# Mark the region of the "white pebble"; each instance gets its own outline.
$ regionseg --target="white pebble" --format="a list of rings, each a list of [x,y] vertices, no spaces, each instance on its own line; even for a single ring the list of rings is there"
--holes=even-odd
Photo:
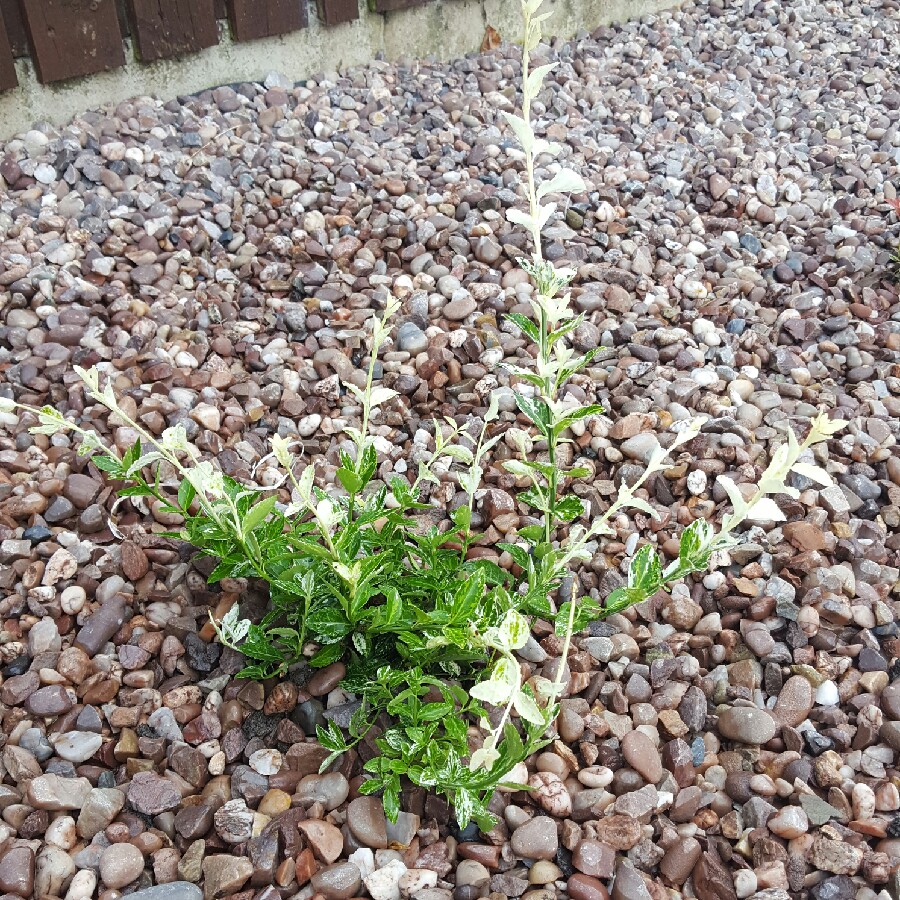
[[[322,415],[313,413],[303,417],[299,421],[297,425],[298,434],[303,437],[311,437],[318,429],[322,421]]]
[[[834,706],[838,704],[839,700],[839,691],[834,681],[826,680],[817,689],[815,699],[817,704],[824,706]]]

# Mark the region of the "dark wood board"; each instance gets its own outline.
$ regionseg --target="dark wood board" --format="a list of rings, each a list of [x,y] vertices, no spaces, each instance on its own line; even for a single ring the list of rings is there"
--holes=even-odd
[[[374,10],[379,13],[390,12],[425,5],[432,0],[374,0]]]
[[[136,47],[141,60],[145,62],[169,58],[198,51],[216,45],[218,38],[218,28],[215,17],[213,0],[128,0],[129,14]]]
[[[14,58],[27,57],[29,53],[28,39],[20,6],[19,0],[0,0],[0,9]]]
[[[125,37],[131,36],[130,22],[126,6],[126,0],[116,0],[117,12],[121,34]]]
[[[320,19],[327,27],[352,21],[359,17],[359,9],[358,0],[318,0],[318,11]]]
[[[5,91],[16,87],[18,83],[14,59],[7,33],[5,25],[2,18],[0,18],[0,91]]]
[[[227,0],[228,13],[234,39],[240,42],[280,35],[306,27],[308,23],[306,0]]]
[[[125,63],[123,43],[115,0],[21,0],[29,43],[38,78],[42,84],[88,75],[121,67]]]

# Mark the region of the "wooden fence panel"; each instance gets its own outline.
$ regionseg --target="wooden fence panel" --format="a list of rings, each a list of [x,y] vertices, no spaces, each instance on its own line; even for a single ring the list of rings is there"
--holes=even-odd
[[[331,26],[352,21],[358,18],[359,14],[358,0],[319,0],[318,5],[319,16],[326,26]]]
[[[14,59],[7,33],[7,31],[2,18],[0,18],[0,91],[4,91],[16,87],[18,83]]]
[[[29,56],[28,41],[21,10],[19,0],[0,0],[0,9],[14,58]]]
[[[430,2],[430,0],[374,0],[376,12],[381,13],[390,12],[424,5]]]
[[[205,49],[216,44],[218,39],[218,28],[215,17],[213,0],[129,0],[129,12],[137,49],[142,61],[147,62],[176,56]]]
[[[39,81],[47,83],[106,71],[124,65],[124,49],[114,0],[94,0],[89,4],[79,0],[21,0],[32,55]]]
[[[306,27],[308,22],[305,0],[227,0],[227,6],[234,39],[240,42],[278,35]]]
[[[215,0],[215,15],[217,20],[223,20],[227,18],[227,9],[225,0]]]

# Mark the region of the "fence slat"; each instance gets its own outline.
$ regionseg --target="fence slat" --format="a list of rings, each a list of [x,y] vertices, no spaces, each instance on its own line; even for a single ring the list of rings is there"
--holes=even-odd
[[[131,34],[131,26],[125,0],[116,0],[117,15],[121,34],[125,37],[129,37]]]
[[[0,0],[0,9],[13,55],[16,58],[28,56],[29,51],[28,42],[21,10],[18,0]]]
[[[278,35],[306,27],[308,23],[305,0],[227,0],[227,6],[234,39],[240,42]]]
[[[3,18],[0,18],[0,91],[4,91],[16,87],[18,83],[14,59]]]
[[[358,0],[318,0],[318,6],[319,16],[326,26],[331,26],[352,21],[358,18],[359,14]]]
[[[106,71],[124,65],[124,49],[114,0],[95,0],[89,5],[76,0],[21,0],[32,55],[39,81],[47,83]]]
[[[379,13],[391,12],[424,5],[432,1],[430,0],[374,0],[375,4],[375,11]]]
[[[218,28],[215,20],[213,0],[129,0],[129,11],[136,44],[141,60],[145,62],[172,57],[201,50],[217,44]]]

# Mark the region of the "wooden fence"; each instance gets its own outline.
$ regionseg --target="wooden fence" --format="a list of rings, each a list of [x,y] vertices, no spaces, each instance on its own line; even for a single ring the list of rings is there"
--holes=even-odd
[[[150,62],[200,51],[219,42],[220,20],[226,20],[233,41],[242,42],[285,34],[308,26],[308,2],[316,2],[318,18],[328,27],[358,19],[358,0],[0,0],[0,92],[17,87],[15,59],[30,56],[39,82],[50,83],[115,69],[126,64],[124,38],[131,38],[139,61]],[[382,13],[425,4],[431,0],[367,0],[373,11]]]

